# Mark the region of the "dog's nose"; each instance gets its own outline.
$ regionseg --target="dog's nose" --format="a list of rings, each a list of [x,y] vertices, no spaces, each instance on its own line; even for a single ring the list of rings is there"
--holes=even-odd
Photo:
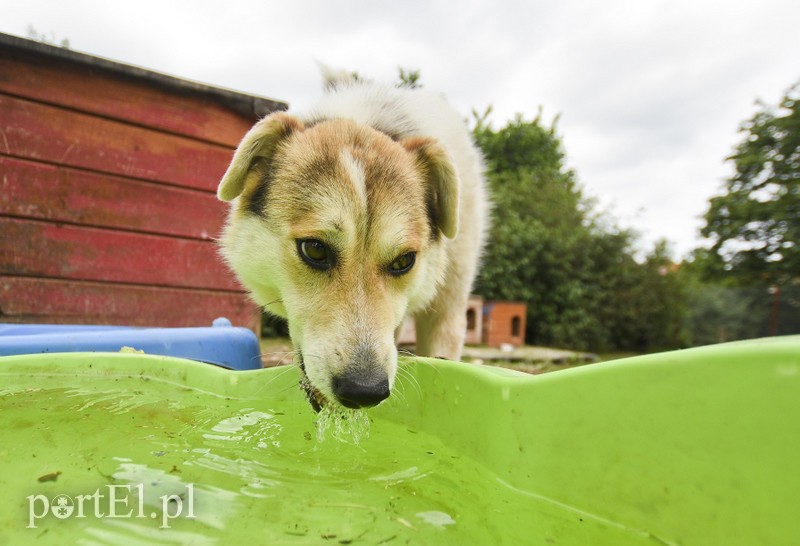
[[[355,409],[374,406],[389,396],[390,392],[388,378],[384,375],[376,376],[367,376],[357,373],[347,373],[334,377],[332,383],[333,391],[339,402],[346,407]]]

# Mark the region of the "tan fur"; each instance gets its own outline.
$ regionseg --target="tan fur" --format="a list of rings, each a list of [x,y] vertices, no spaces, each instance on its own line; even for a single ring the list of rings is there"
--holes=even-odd
[[[449,245],[458,250],[459,216],[464,204],[462,182],[447,151],[432,137],[417,136],[395,139],[369,126],[347,119],[332,119],[309,124],[282,112],[261,120],[244,138],[217,190],[222,200],[233,200],[229,221],[222,238],[223,255],[255,299],[265,310],[288,319],[291,338],[301,356],[310,386],[328,401],[336,400],[333,379],[350,373],[384,374],[392,385],[398,361],[393,333],[407,314],[417,315],[419,353],[454,358],[459,357],[465,328],[464,309],[475,269],[483,227],[467,229],[469,254],[466,264],[447,252]],[[298,241],[317,239],[336,251],[336,264],[328,271],[315,270],[298,255]],[[388,272],[393,261],[407,253],[416,252],[416,262],[407,274],[395,276]]]

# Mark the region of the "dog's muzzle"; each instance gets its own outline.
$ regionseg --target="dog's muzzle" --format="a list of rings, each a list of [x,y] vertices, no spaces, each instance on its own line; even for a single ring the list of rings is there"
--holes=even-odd
[[[376,375],[366,375],[362,373],[349,373],[345,373],[332,378],[332,389],[339,403],[346,407],[354,409],[374,406],[390,396],[389,378],[384,374]]]

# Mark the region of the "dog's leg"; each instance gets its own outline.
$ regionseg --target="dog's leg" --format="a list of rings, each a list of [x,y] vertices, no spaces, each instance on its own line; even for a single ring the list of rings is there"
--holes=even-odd
[[[445,274],[445,280],[440,286],[434,298],[426,308],[415,315],[416,349],[419,356],[437,357],[452,360],[460,360],[466,335],[467,320],[466,313],[469,298],[477,269],[481,235],[480,228],[481,222],[477,222],[465,225],[450,249],[451,256],[457,257],[448,263]],[[475,211],[471,211],[471,217],[479,217]]]
[[[419,356],[426,356],[456,360],[460,360],[466,331],[466,299],[461,306],[452,305],[450,309],[432,309],[415,317],[416,333],[416,351]]]
[[[415,316],[416,344],[416,351],[418,355],[456,360],[460,360],[466,331],[466,311],[471,285],[471,280],[470,276],[453,275],[450,282],[441,287],[439,292],[428,308]]]

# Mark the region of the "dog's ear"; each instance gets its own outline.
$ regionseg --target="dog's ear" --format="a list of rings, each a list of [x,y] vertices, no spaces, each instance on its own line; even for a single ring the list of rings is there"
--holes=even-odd
[[[302,122],[287,114],[280,112],[267,116],[254,125],[243,138],[236,151],[231,162],[218,187],[217,196],[221,201],[231,201],[243,192],[248,173],[257,159],[262,158],[269,160],[281,142],[294,132],[298,132],[304,129]]]
[[[417,164],[427,183],[427,204],[429,217],[433,228],[440,230],[445,237],[452,239],[457,235],[459,220],[459,181],[458,176],[447,153],[441,145],[433,139],[421,137],[411,137],[401,141],[403,147],[415,156]]]

